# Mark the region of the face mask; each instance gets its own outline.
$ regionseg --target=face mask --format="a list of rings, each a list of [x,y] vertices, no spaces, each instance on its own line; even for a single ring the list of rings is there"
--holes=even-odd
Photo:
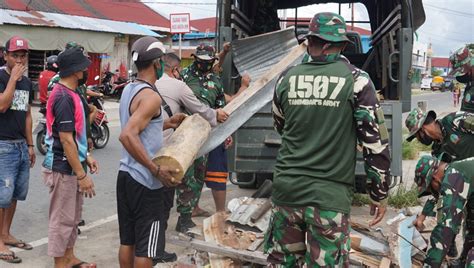
[[[421,143],[428,146],[432,144],[433,143],[433,139],[427,135],[426,134],[424,135],[420,135],[419,138],[420,143]]]
[[[211,71],[212,67],[214,63],[214,61],[197,61],[197,67],[201,72],[205,73]]]
[[[163,61],[162,62],[161,58],[159,62],[161,67],[160,69],[156,68],[155,69],[156,74],[157,78],[158,81],[163,75],[164,69],[164,65],[165,65]]]
[[[88,79],[88,71],[86,70],[87,71],[83,71],[83,78],[79,79],[78,81],[78,85],[82,85],[86,83]]]
[[[174,78],[180,80],[181,80],[180,72],[179,72],[178,68],[174,67],[172,73]]]

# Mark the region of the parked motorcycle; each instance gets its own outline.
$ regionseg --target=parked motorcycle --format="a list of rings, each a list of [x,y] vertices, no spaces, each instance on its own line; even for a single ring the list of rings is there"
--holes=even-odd
[[[46,128],[46,116],[45,118],[46,113],[46,109],[47,108],[43,107],[38,111],[43,115],[38,120],[38,122],[33,132],[34,135],[36,135],[36,147],[39,152],[44,155],[46,154],[48,148],[46,142],[45,144]]]
[[[129,79],[124,79],[119,77],[117,81],[113,81],[113,79],[112,79],[115,74],[107,70],[104,74],[104,78],[102,79],[101,84],[99,88],[101,92],[102,93],[107,96],[115,97],[119,99],[120,99],[123,90],[127,84],[131,82],[131,80]]]
[[[108,125],[108,121],[103,99],[99,97],[92,97],[88,97],[88,102],[95,106],[97,109],[96,118],[95,116],[94,122],[91,123],[91,137],[95,148],[98,149],[104,148],[107,144],[109,140],[110,136],[110,131]],[[93,87],[89,87],[93,89]]]

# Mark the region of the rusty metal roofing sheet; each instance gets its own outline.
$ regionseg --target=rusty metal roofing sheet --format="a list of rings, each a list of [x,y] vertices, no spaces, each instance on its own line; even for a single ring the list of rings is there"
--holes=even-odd
[[[88,17],[69,15],[55,13],[32,11],[23,11],[0,9],[0,24],[8,24],[33,26],[54,27],[83,30],[101,32],[118,33],[123,34],[147,36],[160,36],[149,29],[136,23],[115,21]]]
[[[262,206],[268,199],[264,198],[256,198],[242,197],[231,200],[228,206],[232,212],[230,216],[228,217],[228,221],[256,228],[262,232],[264,232],[268,229],[271,213],[271,209],[267,210],[254,224],[250,218],[252,214]]]
[[[294,28],[291,27],[283,30],[253,37],[237,40],[232,43],[233,61],[239,73],[248,72],[251,77],[252,81],[256,81],[260,77],[274,65],[277,63],[293,49],[298,43],[294,33]]]

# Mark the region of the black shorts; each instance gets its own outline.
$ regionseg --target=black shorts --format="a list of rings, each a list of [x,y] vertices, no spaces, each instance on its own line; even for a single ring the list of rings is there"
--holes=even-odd
[[[164,251],[165,241],[164,236],[159,234],[165,231],[166,221],[163,217],[164,213],[164,201],[163,188],[155,190],[151,190],[134,180],[128,172],[119,171],[117,182],[117,207],[121,245],[135,245],[135,256],[140,257],[147,257],[151,258],[156,257],[158,252]]]

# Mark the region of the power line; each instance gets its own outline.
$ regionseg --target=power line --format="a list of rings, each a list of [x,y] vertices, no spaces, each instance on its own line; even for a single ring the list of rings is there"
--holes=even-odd
[[[448,13],[450,13],[456,15],[472,18],[474,15],[474,13],[471,13],[459,11],[451,9],[445,8],[440,7],[428,4],[424,4],[424,6],[441,11]]]

